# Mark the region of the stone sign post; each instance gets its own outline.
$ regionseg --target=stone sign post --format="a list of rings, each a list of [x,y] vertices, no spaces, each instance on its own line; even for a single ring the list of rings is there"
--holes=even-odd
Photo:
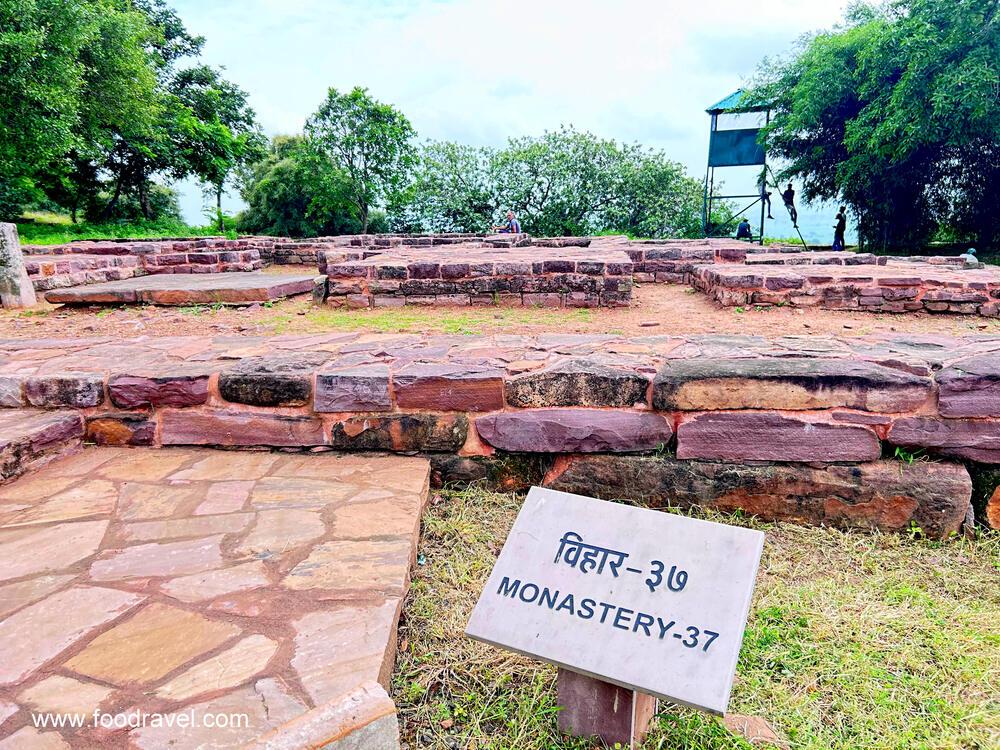
[[[558,665],[559,727],[569,734],[600,737],[610,744],[640,742],[655,712],[655,697],[721,715],[727,708],[764,539],[761,532],[534,487],[530,491],[465,630],[468,636]]]
[[[34,288],[25,268],[18,237],[16,225],[8,223],[0,223],[0,302],[4,308],[20,308],[34,306],[37,302]]]

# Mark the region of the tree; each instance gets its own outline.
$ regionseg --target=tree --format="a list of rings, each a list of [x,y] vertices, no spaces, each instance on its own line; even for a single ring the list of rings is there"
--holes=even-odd
[[[492,172],[492,161],[496,152],[486,148],[469,146],[450,142],[428,142],[422,147],[410,181],[405,189],[395,194],[389,208],[394,227],[399,231],[426,232],[471,232],[482,231],[493,223],[498,203],[496,182]]]
[[[240,180],[241,194],[248,207],[238,217],[238,228],[243,231],[276,236],[308,237],[360,232],[361,225],[354,202],[349,177],[322,154],[317,153],[303,136],[275,136],[265,157],[251,167],[242,167]]]
[[[22,204],[30,198],[35,190],[40,165],[49,163],[59,158],[73,146],[85,69],[79,55],[94,37],[97,20],[91,7],[80,4],[67,4],[58,0],[0,0],[0,219],[13,220],[19,217]]]
[[[481,231],[494,224],[508,207],[517,213],[525,230],[537,235],[569,235],[613,231],[652,237],[699,236],[700,227],[702,184],[686,175],[683,168],[659,152],[645,150],[636,145],[620,144],[566,127],[536,138],[526,137],[510,140],[504,149],[477,148],[451,143],[427,143],[422,150],[411,181],[389,208],[395,229],[417,231]]]
[[[854,6],[841,29],[808,38],[789,59],[764,62],[751,95],[754,101],[772,103],[775,117],[765,132],[769,150],[788,162],[782,176],[801,179],[806,199],[841,199],[858,216],[861,241],[879,248],[905,248],[925,243],[936,231],[954,231],[987,247],[1000,245],[999,198],[995,186],[1000,175],[1000,18],[1000,0],[893,0],[880,6]]]
[[[368,231],[370,213],[373,208],[391,199],[392,195],[401,188],[414,161],[415,151],[412,142],[415,132],[406,117],[392,106],[375,101],[364,88],[356,87],[345,95],[330,87],[326,100],[307,121],[305,131],[314,149],[348,176],[351,196],[356,206],[363,234]]]
[[[255,113],[249,106],[246,92],[222,78],[220,72],[208,66],[198,66],[179,72],[171,82],[171,90],[181,103],[191,111],[194,117],[185,118],[186,130],[179,137],[182,159],[199,178],[210,187],[215,200],[217,222],[220,230],[225,230],[221,205],[225,185],[238,167],[256,162],[263,158],[266,150],[266,140],[256,122]]]

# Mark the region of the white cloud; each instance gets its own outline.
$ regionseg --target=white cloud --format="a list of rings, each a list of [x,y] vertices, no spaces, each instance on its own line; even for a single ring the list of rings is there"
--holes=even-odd
[[[343,89],[364,85],[379,99],[395,104],[411,119],[422,138],[451,139],[481,144],[500,144],[510,137],[537,133],[569,123],[604,136],[662,148],[697,175],[702,173],[707,145],[707,119],[703,109],[741,85],[764,56],[782,53],[801,34],[837,23],[847,1],[721,0],[700,3],[671,0],[510,0],[502,4],[488,0],[351,2],[346,0],[172,0],[189,29],[206,37],[205,60],[226,67],[228,76],[247,90],[267,132],[297,132],[331,86]],[[196,215],[199,196],[192,196]],[[185,197],[186,214],[192,201]]]

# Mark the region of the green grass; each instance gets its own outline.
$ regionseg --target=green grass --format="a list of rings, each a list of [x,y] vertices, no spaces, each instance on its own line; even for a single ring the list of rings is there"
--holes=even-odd
[[[276,334],[284,332],[295,319],[322,330],[353,330],[362,329],[377,332],[424,332],[471,335],[499,328],[515,328],[534,325],[551,327],[569,323],[590,321],[593,313],[590,309],[560,310],[527,307],[505,308],[488,307],[463,309],[406,307],[363,310],[346,310],[319,307],[308,309],[304,316],[295,316],[288,314],[277,314],[267,321],[274,326]]]
[[[935,543],[908,538],[755,522],[738,516],[701,515],[708,518],[762,529],[768,535],[756,592],[740,658],[730,711],[765,717],[798,750],[984,750],[1000,746],[1000,538],[994,533],[975,541]],[[555,725],[554,668],[465,638],[462,629],[520,506],[518,496],[476,490],[438,493],[424,517],[421,557],[404,610],[393,688],[405,741],[412,748],[457,748],[481,750],[565,750],[597,747],[593,742],[560,737]],[[749,750],[749,743],[729,733],[717,718],[663,705],[643,750]]]
[[[80,239],[106,239],[178,237],[189,236],[193,237],[219,235],[218,227],[193,227],[177,220],[110,222],[101,223],[81,222],[73,224],[68,216],[47,212],[27,212],[17,226],[21,242],[25,244],[61,244]]]

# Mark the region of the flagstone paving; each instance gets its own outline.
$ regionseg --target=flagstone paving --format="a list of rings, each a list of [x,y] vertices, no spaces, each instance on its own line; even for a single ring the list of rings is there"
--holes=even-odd
[[[353,690],[372,696],[375,681],[387,684],[395,652],[395,630],[417,542],[420,512],[427,495],[429,464],[425,459],[395,456],[301,455],[185,449],[89,448],[0,488],[0,744],[0,748],[94,748],[239,747],[292,723],[300,732],[303,718],[310,731],[339,712],[329,704]],[[92,725],[95,709],[110,714],[206,715],[208,711],[247,715],[249,726],[106,728]],[[80,715],[83,728],[40,729],[32,718],[45,713]]]

